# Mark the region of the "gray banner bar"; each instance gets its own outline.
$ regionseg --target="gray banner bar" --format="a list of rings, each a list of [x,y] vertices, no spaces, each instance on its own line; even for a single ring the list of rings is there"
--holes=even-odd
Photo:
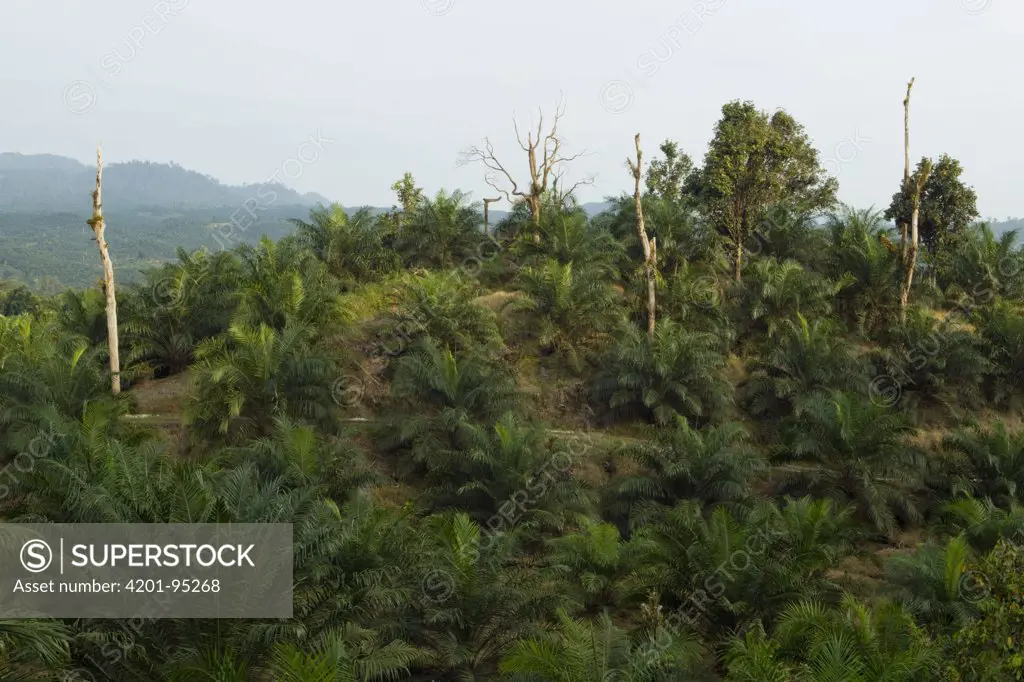
[[[292,524],[0,524],[0,618],[290,618],[293,614],[292,590],[293,546]]]

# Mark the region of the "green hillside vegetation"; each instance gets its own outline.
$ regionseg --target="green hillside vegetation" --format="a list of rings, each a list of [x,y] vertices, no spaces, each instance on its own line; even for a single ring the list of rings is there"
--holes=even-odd
[[[291,233],[295,226],[289,221],[305,216],[308,206],[269,206],[256,223],[236,207],[181,209],[154,207],[145,209],[111,210],[107,211],[111,240],[111,255],[118,269],[118,280],[127,283],[144,282],[143,270],[175,260],[178,249],[219,251],[232,248],[241,243],[257,243],[263,234],[276,240]],[[0,279],[23,285],[37,293],[50,294],[93,286],[102,276],[96,244],[86,222],[89,198],[86,194],[79,210],[56,213],[22,212],[0,212]],[[246,229],[231,229],[232,214]]]
[[[1024,256],[1013,235],[976,224],[975,198],[953,159],[941,156],[922,192],[923,237],[906,308],[901,310],[902,242],[882,213],[844,207],[802,127],[788,115],[733,101],[725,106],[705,159],[691,160],[671,141],[640,162],[636,193],[610,198],[610,209],[592,217],[555,185],[482,232],[480,207],[459,191],[424,192],[408,175],[396,184],[396,208],[382,214],[324,206],[309,210],[288,235],[222,250],[186,250],[117,291],[124,392],[110,396],[103,295],[95,285],[52,297],[10,287],[0,298],[0,462],[36,452],[5,484],[0,513],[5,521],[295,523],[294,616],[291,620],[155,620],[128,631],[116,620],[0,621],[0,678],[162,680],[638,682],[993,681],[1024,679],[1024,421]],[[112,210],[110,240],[119,269],[156,255],[125,241]],[[901,222],[912,190],[896,181],[889,216]],[[638,201],[657,258],[646,260],[638,227]]]

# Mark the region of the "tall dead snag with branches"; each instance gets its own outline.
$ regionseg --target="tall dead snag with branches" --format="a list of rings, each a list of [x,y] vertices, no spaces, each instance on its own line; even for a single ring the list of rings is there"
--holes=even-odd
[[[917,172],[916,177],[912,177],[910,171],[909,130],[909,110],[911,91],[916,79],[912,78],[908,84],[906,97],[904,101],[905,117],[905,164],[904,187],[911,197],[912,209],[910,225],[901,222],[901,251],[903,274],[900,291],[900,320],[904,322],[919,249],[919,224],[921,195],[929,177],[933,164],[929,159]]]
[[[510,203],[525,202],[529,210],[535,239],[539,239],[539,235],[545,195],[556,185],[563,174],[565,165],[582,156],[584,152],[568,156],[563,154],[564,139],[559,135],[558,125],[565,112],[564,102],[560,102],[556,107],[551,129],[545,132],[543,110],[540,111],[536,131],[528,130],[525,140],[514,117],[513,122],[517,139],[528,160],[529,182],[524,186],[520,186],[505,165],[497,157],[490,139],[485,137],[484,148],[474,146],[463,152],[459,161],[459,166],[471,163],[482,163],[486,169],[485,181]],[[590,177],[575,184],[566,192],[560,194],[563,200],[568,197],[580,186],[592,182]]]
[[[113,267],[105,237],[105,220],[102,213],[102,144],[97,147],[97,168],[95,189],[92,193],[93,215],[87,222],[94,234],[94,238],[98,245],[103,272],[102,285],[106,300],[106,309],[109,363],[113,395],[119,394],[121,386],[119,360],[119,344],[114,274]]]
[[[635,181],[636,228],[643,250],[648,293],[648,336],[653,337],[656,320],[656,286],[657,264],[657,249],[656,238],[652,239],[648,237],[645,224],[642,202],[641,182],[642,176],[642,152],[640,144],[640,133],[635,134],[636,160],[635,165],[632,159],[627,158],[627,163]]]

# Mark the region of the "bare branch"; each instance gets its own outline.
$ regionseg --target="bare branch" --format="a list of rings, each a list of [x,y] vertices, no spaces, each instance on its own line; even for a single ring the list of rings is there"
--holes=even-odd
[[[511,173],[497,158],[490,141],[486,139],[484,148],[473,147],[463,153],[461,165],[471,161],[483,164],[486,170],[485,182],[513,204],[513,197],[517,197],[528,204],[535,229],[535,238],[539,238],[540,214],[543,207],[544,195],[551,191],[564,197],[570,194],[582,185],[592,183],[594,178],[588,178],[575,184],[568,193],[563,193],[552,186],[552,178],[556,184],[561,177],[562,166],[583,156],[586,152],[569,155],[562,154],[563,139],[558,134],[559,124],[566,111],[564,97],[560,96],[550,128],[546,133],[543,109],[539,109],[536,134],[532,129],[528,130],[525,139],[517,118],[513,114],[513,127],[517,142],[528,158],[529,187],[521,189]]]

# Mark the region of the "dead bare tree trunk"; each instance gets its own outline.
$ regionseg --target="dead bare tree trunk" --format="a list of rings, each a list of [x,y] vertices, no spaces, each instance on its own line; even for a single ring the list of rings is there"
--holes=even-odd
[[[501,197],[496,198],[487,198],[483,199],[484,229],[484,235],[489,237],[489,204],[500,201]]]
[[[635,181],[636,228],[643,250],[645,271],[647,282],[648,295],[647,299],[648,315],[647,333],[649,337],[653,337],[656,323],[656,284],[657,262],[656,239],[649,239],[646,229],[642,203],[641,181],[642,177],[642,152],[640,144],[640,135],[638,132],[635,136],[636,164],[630,159],[626,159]]]
[[[529,176],[528,189],[522,189],[507,169],[497,158],[492,143],[486,138],[483,149],[475,146],[463,152],[458,165],[474,162],[482,163],[488,170],[484,180],[511,204],[524,201],[529,209],[535,242],[539,241],[545,195],[562,174],[564,165],[582,156],[585,152],[567,156],[562,154],[563,139],[558,133],[558,125],[565,112],[564,103],[560,102],[556,108],[551,129],[545,132],[543,111],[541,111],[536,131],[529,130],[524,140],[517,122],[513,119],[517,140],[527,157]],[[588,177],[574,185],[562,196],[569,196],[578,186],[591,183],[593,179]]]
[[[912,189],[912,202],[913,206],[911,219],[908,252],[900,295],[900,311],[901,321],[905,321],[907,308],[919,249],[919,222],[921,194],[931,172],[932,164],[929,159],[921,170]]]
[[[105,222],[102,212],[102,144],[97,147],[97,161],[96,186],[92,194],[93,204],[93,216],[87,222],[93,230],[95,240],[98,245],[103,272],[103,285],[106,301],[109,364],[111,375],[112,393],[117,396],[121,390],[119,355],[119,345],[115,289],[114,272],[105,236]]]
[[[930,160],[925,163],[915,179],[910,173],[909,128],[909,108],[912,88],[916,79],[912,78],[908,84],[906,97],[904,101],[905,119],[905,158],[904,193],[911,193],[912,211],[909,227],[905,222],[900,222],[901,238],[901,257],[903,269],[903,275],[900,288],[899,309],[901,321],[905,322],[910,293],[919,250],[919,222],[921,194],[931,172],[932,164]]]
[[[909,191],[911,184],[909,113],[909,109],[911,93],[916,78],[912,78],[908,83],[906,96],[904,101],[905,119],[905,162],[904,185],[905,191]],[[904,267],[908,258],[908,226],[905,221],[901,221],[899,226],[901,239],[901,257]]]

